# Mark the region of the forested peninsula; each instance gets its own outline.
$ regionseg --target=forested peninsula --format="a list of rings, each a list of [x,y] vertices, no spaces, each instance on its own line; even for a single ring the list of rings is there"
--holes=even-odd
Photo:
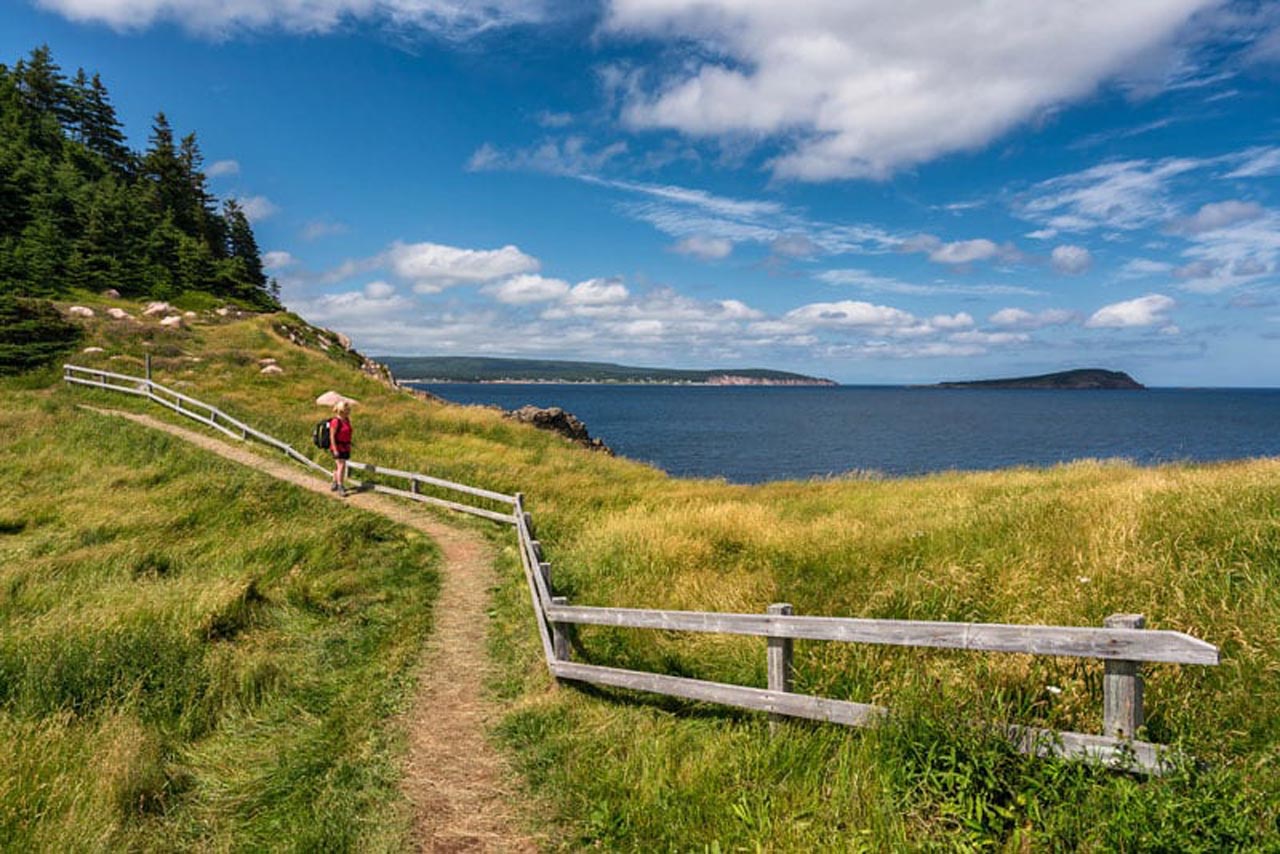
[[[1101,369],[1076,369],[1062,372],[1016,378],[944,382],[936,384],[936,388],[1035,389],[1088,390],[1108,389],[1135,390],[1145,389],[1143,385],[1124,372]]]
[[[409,357],[377,356],[377,360],[387,365],[396,376],[408,382],[513,382],[735,385],[792,385],[803,386],[836,385],[831,380],[771,369],[714,369],[702,370],[637,367],[598,362],[472,357]]]

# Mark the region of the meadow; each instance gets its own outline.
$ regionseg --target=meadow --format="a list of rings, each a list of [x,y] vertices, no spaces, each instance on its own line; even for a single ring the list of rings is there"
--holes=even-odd
[[[273,328],[290,319],[277,315],[210,321],[174,331],[128,322],[90,322],[85,343],[105,348],[75,362],[135,374],[149,352],[156,378],[303,448],[318,411],[313,397],[332,388],[356,398],[357,458],[525,495],[553,569],[556,591],[581,604],[762,612],[771,602],[790,601],[798,614],[1097,626],[1111,612],[1143,612],[1150,627],[1185,631],[1221,647],[1220,667],[1147,667],[1147,739],[1178,745],[1190,759],[1165,778],[1148,779],[1086,765],[1021,757],[993,733],[999,720],[1091,732],[1100,731],[1100,662],[797,642],[797,691],[886,705],[896,714],[875,732],[789,722],[773,735],[761,717],[643,695],[553,685],[544,671],[512,536],[494,528],[503,582],[495,592],[491,649],[504,674],[491,689],[510,709],[496,734],[550,812],[545,830],[553,848],[650,851],[960,850],[1280,851],[1280,460],[1141,468],[1117,461],[894,480],[856,478],[743,486],[672,478],[644,465],[591,453],[485,410],[425,402],[359,374],[342,348],[292,345]],[[392,846],[398,821],[385,727],[335,728],[305,703],[325,699],[376,722],[403,697],[405,666],[430,623],[429,547],[391,525],[350,512],[328,523],[306,497],[127,425],[110,427],[72,407],[75,401],[144,409],[146,402],[60,386],[54,372],[6,382],[5,432],[22,437],[0,452],[20,492],[5,505],[0,573],[0,710],[7,736],[28,746],[1,760],[22,791],[0,793],[0,843],[90,834],[92,810],[115,804],[114,840],[146,840],[156,828],[223,828],[221,839],[258,839],[268,808],[290,817],[360,815],[359,829]],[[584,628],[574,655],[591,662],[761,686],[764,682],[763,640]],[[318,729],[305,755],[335,767],[294,767],[278,739],[303,738],[291,717],[301,707]],[[328,671],[324,630],[343,636],[353,670]],[[244,757],[267,755],[280,778],[254,781]],[[344,764],[353,731],[376,742],[358,764]],[[377,671],[379,692],[344,693],[359,673]],[[259,358],[276,358],[284,373],[260,374]],[[106,668],[86,664],[96,648],[110,650]],[[309,603],[333,596],[344,604],[329,611]],[[219,614],[237,628],[210,636]]]
[[[435,547],[424,536],[353,508],[335,508],[324,499],[219,459],[144,427],[80,410],[63,388],[25,389],[12,380],[2,386],[0,463],[9,477],[0,511],[0,744],[0,849],[16,851],[166,850],[183,849],[402,850],[411,818],[397,787],[402,746],[393,718],[408,702],[437,584]]]

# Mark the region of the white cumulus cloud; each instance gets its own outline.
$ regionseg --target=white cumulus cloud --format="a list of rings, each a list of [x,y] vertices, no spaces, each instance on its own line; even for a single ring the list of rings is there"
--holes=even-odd
[[[523,274],[485,287],[484,292],[500,302],[513,305],[520,305],[561,299],[570,293],[570,285],[561,279],[549,278],[534,274]]]
[[[1176,306],[1176,300],[1161,294],[1149,294],[1142,297],[1105,306],[1097,310],[1087,321],[1085,325],[1091,328],[1120,328],[1147,327],[1157,325],[1168,325],[1168,312]]]
[[[365,285],[363,289],[364,295],[371,300],[384,300],[393,296],[395,292],[394,286],[382,280],[376,280]]]
[[[991,324],[999,327],[1021,329],[1037,329],[1049,326],[1068,324],[1077,318],[1075,312],[1062,309],[1049,309],[1034,313],[1021,308],[1013,307],[1008,307],[994,313],[987,319]]]
[[[396,241],[386,253],[387,264],[395,275],[413,284],[415,290],[420,293],[433,293],[457,284],[480,284],[511,276],[538,271],[540,265],[537,259],[522,252],[514,244],[491,250],[468,249],[428,242],[407,244]]]
[[[1074,245],[1060,245],[1053,249],[1050,260],[1053,268],[1059,272],[1067,274],[1079,274],[1088,270],[1092,263],[1092,255],[1087,248]]]
[[[776,175],[807,180],[861,177],[879,178],[950,152],[975,149],[1051,107],[1086,95],[1145,52],[1170,41],[1191,15],[1214,0],[1079,0],[1070,4],[996,0],[980,4],[919,0],[886,3],[875,0],[793,0],[787,3],[733,0],[612,0],[604,26],[606,33],[654,38],[686,50],[686,62],[648,86],[642,81],[625,90],[624,120],[633,127],[662,127],[701,137],[774,136],[796,142],[772,163]]]
[[[619,279],[595,278],[575,284],[564,300],[570,305],[587,306],[598,306],[618,304],[626,301],[629,296],[629,291]]]

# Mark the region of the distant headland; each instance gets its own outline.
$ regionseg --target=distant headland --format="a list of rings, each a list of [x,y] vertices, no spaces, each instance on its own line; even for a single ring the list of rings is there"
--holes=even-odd
[[[835,386],[832,380],[782,371],[755,368],[698,370],[634,367],[609,363],[472,357],[390,357],[377,357],[401,382],[546,383],[702,385],[721,386]]]
[[[1103,389],[1137,390],[1146,388],[1124,372],[1092,368],[1071,370],[1034,376],[1001,379],[943,382],[932,386],[936,388],[970,388],[1090,390]]]

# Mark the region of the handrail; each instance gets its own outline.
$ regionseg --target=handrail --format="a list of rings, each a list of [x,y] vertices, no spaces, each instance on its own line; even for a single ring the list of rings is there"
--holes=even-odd
[[[755,614],[582,606],[570,606],[565,598],[552,595],[551,564],[545,561],[521,493],[510,495],[411,472],[351,460],[353,470],[408,480],[408,490],[367,482],[375,490],[515,526],[518,550],[548,671],[557,679],[610,686],[852,726],[872,726],[888,712],[884,707],[794,693],[790,689],[792,641],[796,639],[1089,658],[1104,660],[1104,736],[1016,726],[1007,729],[1013,745],[1024,753],[1128,763],[1136,770],[1159,774],[1167,767],[1170,748],[1133,739],[1143,722],[1141,662],[1217,665],[1219,648],[1182,632],[1144,629],[1141,615],[1112,615],[1103,627],[1054,626],[916,621],[793,615],[789,605],[776,604],[765,614]],[[769,641],[769,688],[763,689],[570,661],[570,631],[573,624],[764,637]],[[143,396],[238,439],[253,437],[326,474],[329,470],[280,441],[200,401],[144,378],[65,364],[65,381]],[[513,512],[503,513],[420,493],[422,484],[510,505]],[[182,406],[182,402],[208,410],[208,418]],[[108,383],[107,378],[134,384],[127,387]],[[177,402],[163,399],[156,391],[173,396]]]
[[[1214,665],[1220,663],[1217,647],[1180,632],[1164,630],[943,622],[758,614],[549,605],[546,616],[554,622],[651,629],[859,643],[1136,661]]]
[[[220,431],[234,439],[245,440],[251,437],[280,451],[301,464],[328,474],[330,470],[311,459],[288,444],[256,429],[209,404],[160,384],[147,377],[138,377],[64,363],[64,381],[71,383],[140,395],[183,415]],[[515,505],[516,497],[422,474],[387,468],[352,460],[348,465],[354,469],[410,479],[411,489],[407,491],[371,482],[355,481],[358,485],[371,487],[371,491],[395,495],[508,524],[515,523],[511,515],[418,493],[417,484],[424,484]],[[181,401],[208,411],[207,417],[182,406]],[[131,387],[107,384],[105,377],[135,384]],[[175,398],[178,402],[164,399],[157,391]],[[101,378],[96,381],[78,375]]]

